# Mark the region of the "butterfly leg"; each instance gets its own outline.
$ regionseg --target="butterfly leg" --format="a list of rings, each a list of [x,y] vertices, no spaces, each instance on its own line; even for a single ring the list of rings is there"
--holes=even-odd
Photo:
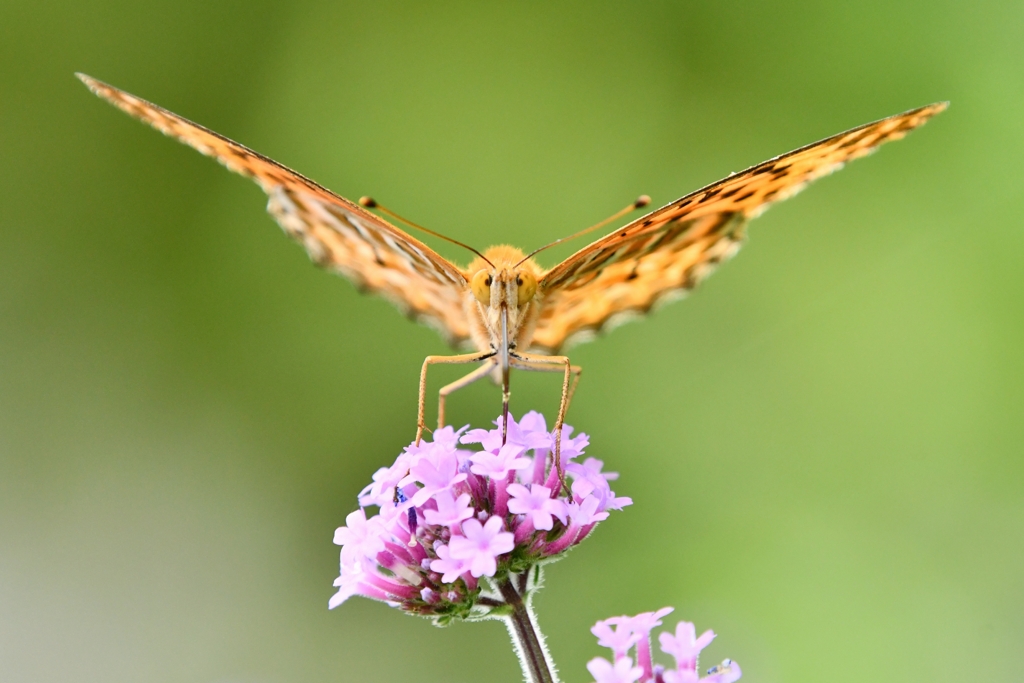
[[[419,444],[421,440],[423,431],[426,427],[425,422],[425,405],[428,369],[430,365],[439,364],[465,364],[487,360],[496,354],[492,351],[481,353],[480,352],[451,356],[427,356],[422,366],[419,386],[417,432],[415,443]]]
[[[441,388],[439,392],[438,425],[438,429],[444,427],[445,421],[445,408],[448,395],[481,379],[493,371],[493,367],[492,363],[486,363],[463,377]]]
[[[513,366],[520,369],[547,372],[563,372],[563,384],[560,405],[555,425],[555,446],[554,453],[555,463],[561,483],[566,486],[560,454],[562,428],[566,413],[582,373],[582,367],[572,365],[568,357],[564,356],[544,356],[522,353],[513,353],[512,358],[516,361]]]

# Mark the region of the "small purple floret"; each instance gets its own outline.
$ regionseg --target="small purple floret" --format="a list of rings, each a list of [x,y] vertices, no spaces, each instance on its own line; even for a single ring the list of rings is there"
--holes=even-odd
[[[521,470],[529,467],[534,463],[531,459],[520,456],[526,449],[522,446],[513,442],[509,442],[502,446],[495,452],[484,451],[471,456],[470,461],[474,464],[469,470],[474,474],[497,480],[506,478],[509,472],[513,470]]]
[[[462,524],[463,536],[452,536],[449,545],[451,557],[465,562],[472,576],[476,578],[483,576],[494,576],[497,569],[497,557],[511,551],[514,547],[513,534],[505,531],[502,518],[497,516],[491,516],[483,525],[476,519],[469,519]]]
[[[551,489],[535,484],[528,488],[520,484],[511,484],[506,488],[512,498],[508,503],[508,511],[514,514],[530,515],[534,529],[545,530],[552,530],[555,516],[564,524],[567,522],[567,505],[563,500],[551,497]]]
[[[634,683],[640,680],[644,670],[639,667],[634,667],[630,658],[617,659],[614,664],[602,658],[598,657],[588,662],[587,667],[597,683]]]

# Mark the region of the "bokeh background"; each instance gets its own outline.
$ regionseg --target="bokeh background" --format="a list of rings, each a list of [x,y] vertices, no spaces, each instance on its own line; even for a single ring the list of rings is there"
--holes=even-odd
[[[598,618],[674,605],[676,614],[720,633],[704,661],[733,657],[758,682],[1019,680],[1024,656],[1024,243],[1021,159],[1024,154],[1024,3],[838,2],[519,3],[90,1],[0,4],[0,680],[13,682],[516,681],[521,678],[500,623],[462,624],[443,630],[362,599],[327,612],[338,556],[331,540],[362,486],[413,437],[417,373],[424,355],[446,351],[438,336],[313,265],[264,213],[260,189],[89,95],[71,72],[84,71],[172,109],[276,158],[349,197],[371,194],[414,220],[479,247],[508,241],[529,249],[591,224],[645,192],[659,205],[726,174],[844,129],[939,99],[953,106],[928,126],[774,208],[752,225],[748,247],[688,299],[572,352],[587,370],[569,420],[593,436],[590,452],[623,474],[616,490],[637,502],[550,570],[536,607],[566,682],[587,682],[585,661],[602,653],[587,629]],[[483,384],[453,399],[453,421],[483,425],[498,412],[498,392]],[[514,409],[555,409],[557,378],[515,375]],[[439,251],[465,263],[465,255],[442,242]]]

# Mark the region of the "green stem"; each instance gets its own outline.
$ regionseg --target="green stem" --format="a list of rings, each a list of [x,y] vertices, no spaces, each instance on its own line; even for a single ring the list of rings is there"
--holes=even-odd
[[[513,610],[506,618],[506,622],[527,683],[559,683],[552,663],[548,661],[548,654],[543,642],[543,636],[535,625],[532,614],[521,593],[517,591],[509,577],[497,584],[505,601]]]

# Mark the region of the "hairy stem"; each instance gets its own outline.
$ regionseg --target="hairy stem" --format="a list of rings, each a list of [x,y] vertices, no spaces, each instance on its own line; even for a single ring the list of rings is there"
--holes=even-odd
[[[553,664],[549,660],[543,640],[543,636],[536,627],[531,612],[522,595],[513,584],[509,577],[498,583],[498,587],[505,601],[512,609],[512,613],[506,617],[506,622],[522,667],[525,679],[529,683],[559,683]]]

